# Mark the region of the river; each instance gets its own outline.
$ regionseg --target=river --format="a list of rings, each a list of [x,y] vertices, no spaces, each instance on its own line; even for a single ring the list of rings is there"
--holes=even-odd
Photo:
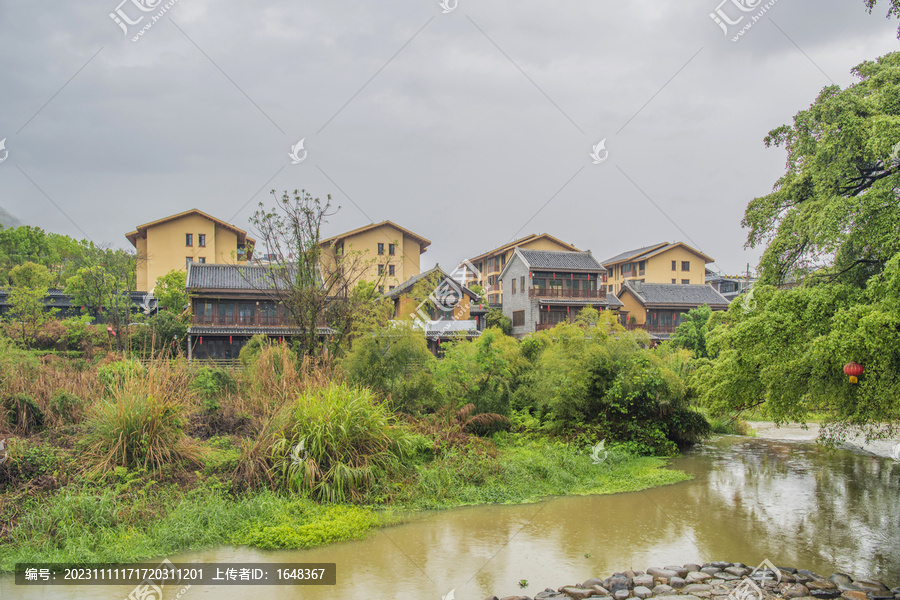
[[[722,435],[696,447],[670,465],[691,474],[694,480],[641,492],[602,496],[551,498],[533,505],[472,507],[422,514],[405,524],[378,531],[365,540],[300,551],[261,551],[245,548],[223,547],[169,556],[173,562],[321,562],[337,564],[337,586],[196,586],[183,593],[182,598],[244,599],[261,597],[267,600],[355,598],[440,599],[454,589],[456,600],[481,600],[491,594],[502,596],[520,593],[531,596],[548,586],[554,588],[624,569],[723,560],[756,565],[767,559],[777,565],[807,568],[826,576],[840,570],[857,578],[881,580],[892,587],[900,584],[900,461],[842,450],[829,451],[810,442],[769,440]],[[134,586],[13,586],[10,576],[0,579],[3,599],[125,599]]]

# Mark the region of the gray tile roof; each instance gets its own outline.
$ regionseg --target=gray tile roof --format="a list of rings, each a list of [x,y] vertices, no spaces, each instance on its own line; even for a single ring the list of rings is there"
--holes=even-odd
[[[665,242],[656,244],[632,250],[620,254],[612,257],[602,262],[604,265],[624,260],[641,255],[651,250],[665,246],[670,244]]]
[[[233,265],[190,263],[188,270],[186,289],[214,289],[260,291],[278,289],[282,288],[281,281],[286,277],[296,277],[296,267],[279,267],[272,265],[261,266],[257,265]]]
[[[639,292],[630,280],[626,280],[625,286],[640,299],[644,305],[671,305],[675,306],[694,305],[699,306],[705,304],[712,306],[728,307],[729,301],[708,284],[703,285],[695,284],[663,284],[641,283]]]
[[[456,280],[451,278],[440,266],[436,266],[429,270],[413,276],[401,283],[393,289],[384,294],[384,297],[396,298],[400,295],[409,291],[421,280],[436,272],[440,277],[437,281],[438,284],[442,283],[445,279],[449,279],[457,289],[462,289],[471,299],[478,299],[478,295],[471,291],[467,286],[463,286]]]
[[[551,269],[606,272],[606,269],[588,252],[560,251],[530,250],[518,248],[517,249],[531,269]]]

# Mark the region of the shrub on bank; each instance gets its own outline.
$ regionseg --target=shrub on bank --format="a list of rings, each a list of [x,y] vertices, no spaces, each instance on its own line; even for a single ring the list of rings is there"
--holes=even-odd
[[[376,481],[400,466],[400,460],[414,451],[415,437],[396,422],[393,414],[385,404],[379,404],[371,390],[350,387],[344,384],[332,384],[323,388],[309,390],[301,394],[290,410],[284,429],[271,446],[275,472],[281,486],[287,490],[309,494],[316,499],[328,502],[340,502],[359,499]]]
[[[186,438],[183,430],[185,423],[182,407],[175,402],[155,396],[143,386],[132,383],[114,391],[111,397],[100,401],[94,405],[86,422],[88,433],[88,452],[93,461],[92,472],[107,472],[117,467],[140,468],[156,471],[167,464],[180,461],[197,463],[201,454],[199,447]]]

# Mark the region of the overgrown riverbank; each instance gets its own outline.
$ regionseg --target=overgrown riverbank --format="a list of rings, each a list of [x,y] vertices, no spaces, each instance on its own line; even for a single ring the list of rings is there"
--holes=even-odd
[[[139,363],[111,355],[90,361],[53,356],[37,357],[6,344],[0,347],[0,439],[6,438],[0,477],[0,569],[22,561],[133,561],[183,550],[226,544],[271,548],[303,548],[363,537],[374,528],[396,524],[419,510],[488,503],[527,503],[552,495],[603,494],[638,490],[688,479],[686,474],[666,469],[663,456],[676,454],[677,445],[706,433],[706,421],[688,408],[681,355],[645,352],[637,340],[569,326],[524,347],[489,330],[478,342],[459,342],[440,363],[424,361],[414,337],[402,332],[390,338],[386,350],[371,358],[367,342],[343,361],[301,359],[284,344],[256,343],[245,348],[242,371],[227,371],[177,360]]]

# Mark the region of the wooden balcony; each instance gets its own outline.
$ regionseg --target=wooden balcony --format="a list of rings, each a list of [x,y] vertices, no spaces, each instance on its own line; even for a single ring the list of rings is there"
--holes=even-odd
[[[530,287],[529,292],[529,298],[546,298],[569,299],[605,299],[607,293],[605,289],[591,290],[579,290],[567,289],[563,287],[550,287],[542,288]]]
[[[245,316],[236,315],[230,316],[213,315],[215,316],[195,315],[192,318],[192,324],[197,325],[232,327],[290,327],[294,326],[291,320],[285,316],[280,315],[276,316],[265,316],[261,315]]]

